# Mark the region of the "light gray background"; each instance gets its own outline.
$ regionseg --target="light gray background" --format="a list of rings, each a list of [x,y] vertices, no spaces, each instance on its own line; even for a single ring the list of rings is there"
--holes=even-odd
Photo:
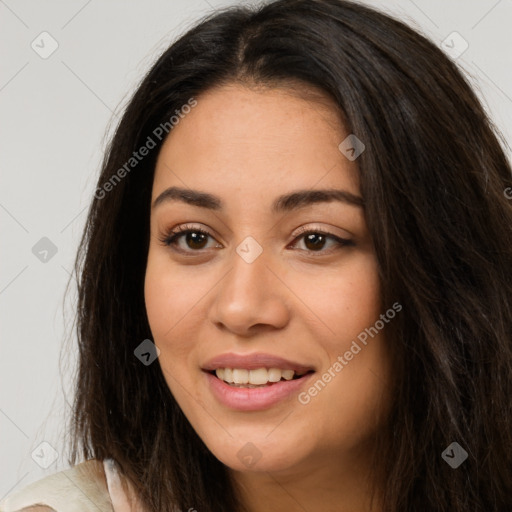
[[[75,280],[65,302],[64,293],[98,174],[106,137],[138,81],[165,47],[211,9],[235,3],[218,0],[155,0],[151,2],[112,0],[106,3],[95,0],[56,1],[0,0],[0,43],[2,63],[0,71],[0,123],[2,185],[0,191],[0,222],[2,237],[2,257],[0,271],[0,309],[2,329],[0,367],[0,500],[12,490],[68,466],[62,449],[66,434],[64,419],[72,399],[71,375],[75,362],[73,313],[76,297]],[[512,131],[512,0],[398,0],[382,1],[364,0],[365,4],[375,6],[404,20],[440,45],[455,30],[469,43],[468,49],[456,60],[467,73],[493,120],[509,142]],[[44,263],[33,254],[32,248],[43,237],[50,238],[58,252]],[[39,35],[46,30],[58,43],[58,49],[45,60],[31,48],[32,42],[49,49],[49,39],[42,42]],[[51,461],[52,447],[58,453],[57,459],[46,470],[34,461]]]

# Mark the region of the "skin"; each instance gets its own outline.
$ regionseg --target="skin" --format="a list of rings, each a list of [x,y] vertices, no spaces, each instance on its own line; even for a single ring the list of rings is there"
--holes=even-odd
[[[225,204],[224,209],[215,211],[176,201],[161,204],[151,212],[151,237],[145,281],[145,301],[153,339],[160,351],[158,360],[170,389],[190,423],[214,455],[227,466],[249,511],[379,511],[378,499],[370,509],[368,479],[373,436],[390,408],[390,360],[383,328],[306,406],[294,395],[263,411],[244,412],[232,410],[219,403],[211,392],[200,368],[209,358],[228,352],[247,354],[262,351],[316,367],[318,379],[366,328],[374,325],[386,308],[380,305],[377,263],[363,208],[337,201],[318,203],[286,213],[273,214],[269,208],[276,196],[301,189],[339,188],[360,196],[357,161],[349,161],[337,147],[349,135],[328,98],[302,99],[287,88],[250,88],[239,85],[226,85],[199,96],[197,106],[176,125],[161,148],[155,171],[152,202],[169,186],[190,188],[218,195]],[[185,223],[207,230],[211,235],[199,246],[182,236],[176,243],[186,253],[182,255],[160,241],[172,229]],[[340,246],[329,237],[319,249],[296,234],[300,227],[321,228],[334,235],[353,240],[354,246]],[[264,249],[260,256],[249,265],[234,249],[249,235]],[[255,445],[262,457],[249,469],[236,454],[248,441]]]

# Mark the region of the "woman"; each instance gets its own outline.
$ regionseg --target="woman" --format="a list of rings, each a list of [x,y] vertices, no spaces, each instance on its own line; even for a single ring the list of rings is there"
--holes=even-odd
[[[70,470],[46,478],[2,504],[5,512],[40,503],[64,511],[62,500],[79,510],[314,511],[509,511],[512,506],[512,319],[512,241],[511,170],[491,121],[460,71],[433,43],[393,18],[358,4],[340,0],[278,0],[254,11],[236,6],[208,17],[173,44],[148,72],[127,108],[106,155],[77,259],[79,363]]]

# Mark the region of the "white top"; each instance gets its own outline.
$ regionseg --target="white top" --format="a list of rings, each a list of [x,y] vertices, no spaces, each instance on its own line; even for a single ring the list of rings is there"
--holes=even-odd
[[[21,489],[10,494],[0,502],[0,512],[17,512],[26,507],[38,505],[45,505],[59,512],[143,512],[144,510],[135,496],[132,486],[120,474],[113,459],[106,459],[102,461],[92,459],[67,469],[54,473],[28,485]]]

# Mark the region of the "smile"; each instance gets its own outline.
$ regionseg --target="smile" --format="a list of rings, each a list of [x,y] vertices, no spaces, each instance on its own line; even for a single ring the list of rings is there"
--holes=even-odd
[[[248,353],[244,354],[230,353],[223,353],[205,362],[201,367],[202,372],[206,380],[205,384],[218,403],[232,410],[245,411],[255,411],[267,409],[293,397],[300,392],[315,372],[315,368],[310,365],[289,360],[274,354],[260,353]]]
[[[294,379],[299,378],[305,373],[299,374],[293,370],[274,368],[262,368],[250,370],[239,368],[219,368],[215,370],[216,376],[221,380],[235,387],[241,387],[250,388],[266,386],[270,383],[276,383],[282,380],[288,381]]]
[[[227,377],[220,378],[213,372],[203,371],[206,381],[206,385],[217,402],[230,409],[244,412],[266,410],[296,396],[304,387],[311,378],[314,372],[309,372],[300,376],[295,374],[290,378],[286,379],[282,374],[281,370],[278,370],[281,377],[277,382],[268,381],[262,384],[258,384],[227,382],[223,379]],[[268,371],[265,368],[261,369],[267,371],[268,378],[277,378],[277,372],[272,372],[273,368]],[[237,368],[233,370],[238,379]],[[240,378],[245,380],[245,376]],[[294,399],[293,404],[297,402]],[[289,377],[289,373],[285,374]]]

